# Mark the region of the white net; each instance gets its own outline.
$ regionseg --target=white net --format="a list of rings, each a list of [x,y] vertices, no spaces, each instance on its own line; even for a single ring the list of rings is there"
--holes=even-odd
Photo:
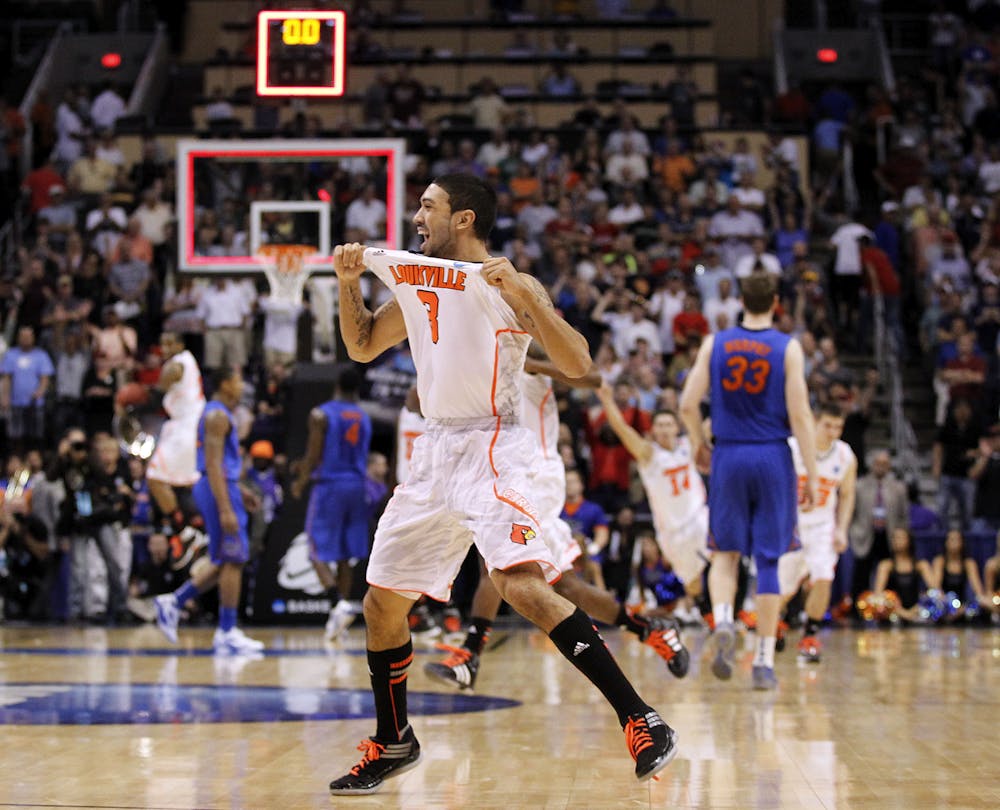
[[[304,289],[310,275],[310,270],[305,267],[305,258],[316,253],[315,248],[304,245],[269,244],[261,246],[259,255],[266,260],[262,267],[268,280],[272,300],[276,302],[298,305],[302,303]]]

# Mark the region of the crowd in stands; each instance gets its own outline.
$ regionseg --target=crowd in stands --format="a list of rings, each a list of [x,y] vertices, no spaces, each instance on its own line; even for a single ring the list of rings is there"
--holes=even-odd
[[[993,39],[955,17],[952,41],[936,38],[935,63],[920,77],[901,76],[894,98],[874,85],[857,92],[833,85],[811,94],[796,86],[775,99],[761,99],[758,122],[768,134],[757,149],[742,133],[730,139],[694,129],[690,118],[665,114],[658,130],[641,129],[625,101],[584,103],[557,131],[532,127],[485,77],[471,105],[478,129],[458,132],[422,118],[419,85],[402,66],[396,78],[382,77],[367,95],[363,122],[405,132],[407,211],[434,176],[451,171],[470,171],[495,185],[500,206],[489,246],[544,282],[560,312],[588,339],[596,365],[630,424],[644,432],[656,408],[676,410],[678,394],[703,338],[739,321],[739,281],[760,268],[781,277],[778,327],[802,341],[813,403],[838,402],[846,417],[845,436],[870,487],[890,475],[883,447],[865,442],[885,383],[871,365],[879,316],[901,358],[923,363],[934,385],[938,431],[929,452],[937,499],[922,495],[915,481],[901,482],[905,518],[900,530],[997,534],[1000,527],[1000,421],[997,384],[1000,353],[1000,56]],[[175,273],[175,169],[155,133],[144,135],[140,161],[128,165],[116,143],[114,121],[123,108],[113,88],[71,88],[58,107],[33,112],[42,163],[20,180],[31,224],[15,264],[0,268],[0,323],[5,341],[0,371],[8,501],[4,532],[15,504],[26,557],[33,565],[68,549],[69,531],[50,502],[78,452],[93,456],[88,468],[106,488],[109,522],[132,529],[135,553],[96,538],[105,566],[143,571],[172,551],[136,526],[148,509],[139,460],[122,458],[112,435],[116,391],[129,381],[155,385],[160,364],[157,338],[163,329],[182,333],[205,369],[235,362],[251,381],[243,413],[242,440],[267,456],[276,482],[285,478],[285,394],[296,360],[309,359],[309,309],[270,327],[280,338],[268,344],[269,303],[251,281],[192,282]],[[571,504],[596,503],[592,519],[574,526],[589,545],[604,525],[599,561],[606,585],[628,595],[648,510],[627,456],[589,392],[557,389]],[[208,256],[247,242],[248,203],[254,199],[296,199],[325,190],[335,206],[334,241],[384,239],[385,213],[371,210],[385,190],[384,164],[356,160],[290,176],[238,170],[229,184],[197,189],[197,250]],[[382,416],[399,410],[415,374],[405,346],[366,367],[369,400]],[[86,609],[66,596],[31,610],[65,619],[86,615]],[[351,123],[330,134],[305,113],[286,135],[312,137],[350,135]],[[852,591],[864,590],[879,563],[864,542],[853,549],[867,575]],[[842,158],[850,143],[860,204],[852,206]],[[869,159],[879,138],[888,148],[884,163]]]

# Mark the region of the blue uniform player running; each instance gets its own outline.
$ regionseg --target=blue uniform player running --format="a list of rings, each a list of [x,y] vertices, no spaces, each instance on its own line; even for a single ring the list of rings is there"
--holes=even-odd
[[[797,544],[797,478],[787,438],[794,433],[807,463],[807,481],[802,493],[804,510],[813,506],[817,477],[814,430],[803,369],[803,353],[798,343],[772,327],[778,279],[767,272],[756,272],[741,282],[744,311],[742,325],[716,333],[703,343],[681,396],[681,412],[696,458],[704,459],[710,446],[701,419],[700,404],[707,393],[710,397],[711,430],[713,437],[709,493],[710,545],[715,551],[708,579],[715,623],[716,654],[712,670],[723,681],[731,677],[735,638],[733,611],[740,555],[753,556],[757,569],[758,647],[753,666],[754,689],[774,689],[777,683],[773,667],[780,599],[777,569],[779,557]]]
[[[331,608],[325,631],[326,638],[333,639],[346,629],[361,610],[360,603],[349,601],[353,568],[351,561],[369,557],[370,511],[366,496],[366,472],[372,432],[370,418],[357,404],[362,376],[355,370],[349,367],[339,374],[333,398],[311,411],[305,458],[295,465],[297,476],[292,485],[293,497],[301,497],[311,477],[313,482],[307,513],[305,529],[309,537],[311,562],[330,598]],[[336,578],[331,570],[331,563],[336,565]]]
[[[248,518],[244,500],[253,497],[240,486],[242,465],[236,424],[232,412],[242,396],[243,382],[240,370],[233,368],[218,372],[214,380],[215,396],[205,407],[197,426],[197,468],[201,476],[191,493],[202,516],[208,538],[208,554],[211,565],[202,569],[176,591],[155,598],[158,626],[170,640],[176,643],[180,608],[188,601],[219,583],[219,625],[213,639],[214,650],[219,654],[242,655],[258,652],[265,646],[260,642],[249,638],[236,626],[243,567],[249,557]]]

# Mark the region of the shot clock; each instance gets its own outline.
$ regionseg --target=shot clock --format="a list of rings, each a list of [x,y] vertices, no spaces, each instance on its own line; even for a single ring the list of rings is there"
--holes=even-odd
[[[343,11],[272,10],[259,12],[257,27],[257,94],[261,96],[294,96],[333,97],[343,95],[345,90],[346,16]]]

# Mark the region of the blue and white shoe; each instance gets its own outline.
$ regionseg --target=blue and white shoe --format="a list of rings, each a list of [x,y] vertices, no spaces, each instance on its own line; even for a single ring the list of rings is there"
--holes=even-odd
[[[170,642],[174,644],[178,643],[178,628],[180,616],[180,610],[173,592],[155,596],[154,602],[156,613],[156,622],[159,629]]]
[[[213,639],[213,647],[216,654],[229,655],[250,655],[261,652],[266,646],[263,642],[249,638],[237,626],[225,632],[220,628],[216,630]]]
[[[714,631],[713,636],[716,648],[716,655],[712,665],[712,672],[719,680],[728,680],[732,677],[733,661],[736,638],[735,629],[731,623],[717,625]]]
[[[752,685],[754,690],[763,691],[775,690],[778,686],[778,682],[773,668],[761,665],[754,665],[752,669]]]

